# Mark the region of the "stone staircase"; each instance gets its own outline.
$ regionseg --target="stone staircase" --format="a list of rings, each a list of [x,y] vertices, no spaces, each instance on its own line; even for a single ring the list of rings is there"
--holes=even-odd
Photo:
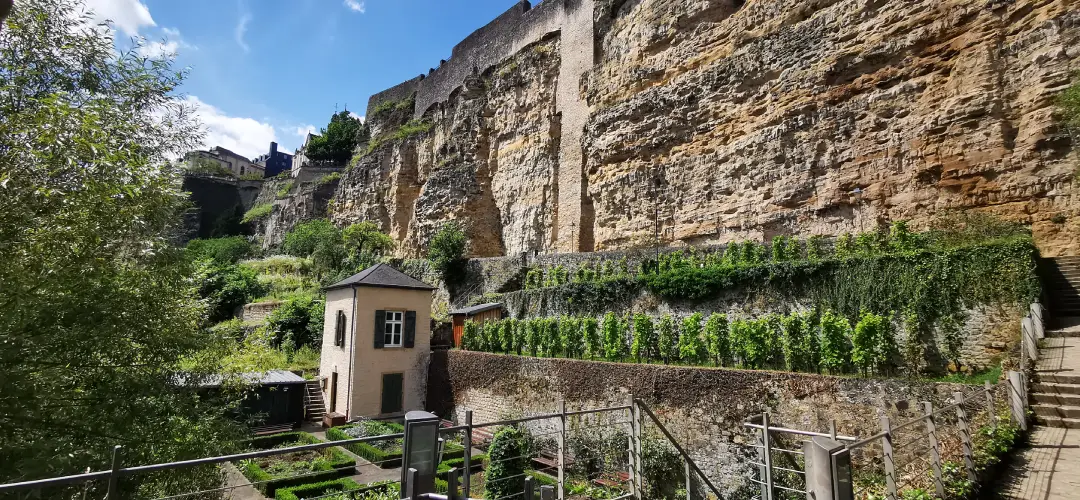
[[[1051,427],[1080,428],[1080,318],[1060,318],[1056,320],[1058,328],[1046,331],[1046,337],[1040,341],[1039,358],[1035,367],[1036,382],[1031,385],[1032,406],[1037,424]]]
[[[1060,257],[1043,259],[1041,265],[1041,272],[1044,288],[1048,301],[1047,305],[1053,317],[1058,318],[1067,318],[1080,317],[1080,256],[1075,257]]]
[[[310,380],[306,382],[305,405],[305,419],[312,422],[321,422],[325,413],[325,405],[323,399],[321,386],[319,380]]]

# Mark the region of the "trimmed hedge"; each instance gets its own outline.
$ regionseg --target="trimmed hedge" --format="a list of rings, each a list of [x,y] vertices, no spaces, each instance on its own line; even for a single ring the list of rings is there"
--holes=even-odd
[[[447,480],[448,473],[453,468],[464,468],[464,457],[445,460],[439,464],[436,474],[436,478]],[[486,454],[478,454],[473,456],[470,465],[470,475],[484,469],[486,465],[488,457]]]
[[[283,488],[279,488],[275,493],[275,500],[299,500],[303,498],[309,498],[323,496],[333,492],[343,492],[359,490],[361,486],[353,480],[349,478],[342,478],[334,480]]]
[[[401,466],[403,452],[400,447],[393,450],[385,451],[367,443],[355,443],[342,446],[346,449],[383,469],[396,468]],[[331,441],[340,441],[354,438],[345,433],[344,429],[360,426],[365,424],[347,424],[347,425],[331,428],[326,431],[326,438]],[[443,459],[455,459],[464,457],[464,446],[453,442],[445,442],[443,453]],[[394,422],[373,422],[386,429],[386,434],[404,433],[404,425]]]
[[[259,483],[254,485],[260,492],[269,497],[273,497],[278,489],[289,487],[329,481],[352,474],[356,461],[338,448],[328,448],[324,450],[329,454],[330,460],[316,464],[315,472],[298,477],[291,476],[278,478],[265,470],[254,460],[245,460],[240,462],[239,467],[245,477],[253,483]],[[314,444],[323,442],[311,434],[304,432],[288,432],[250,439],[246,443],[248,447],[256,449],[271,449],[286,443],[295,442],[302,444]]]

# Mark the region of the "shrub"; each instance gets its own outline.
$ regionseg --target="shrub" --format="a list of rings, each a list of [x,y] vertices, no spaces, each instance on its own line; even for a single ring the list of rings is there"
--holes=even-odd
[[[600,339],[598,321],[593,317],[586,317],[582,323],[582,333],[586,356],[593,358],[600,357],[603,353],[601,338]]]
[[[241,266],[225,264],[220,264],[207,260],[200,263],[196,270],[196,279],[199,284],[199,294],[207,306],[207,318],[210,323],[217,323],[233,317],[235,310],[264,293],[265,289],[259,281],[256,273],[252,270]]]
[[[604,357],[609,360],[618,360],[623,358],[623,343],[622,326],[617,316],[613,312],[608,312],[604,317],[602,326],[603,332],[603,337]]]
[[[289,471],[275,472],[264,469],[260,462],[273,464],[275,460],[259,459],[243,460],[238,464],[241,471],[261,492],[270,497],[274,496],[277,489],[311,483],[323,482],[354,473],[355,460],[337,448],[326,448],[322,457],[305,463],[289,462]],[[248,440],[247,445],[254,449],[268,449],[290,444],[314,444],[322,441],[305,432],[288,432]],[[306,472],[299,476],[295,473],[298,468]]]
[[[217,238],[192,240],[185,246],[185,253],[193,260],[209,259],[221,264],[236,264],[242,259],[252,254],[254,250],[253,246],[246,238],[238,236]]]
[[[499,429],[494,435],[488,451],[489,463],[485,480],[485,498],[494,499],[506,497],[520,493],[524,487],[524,476],[530,460],[528,438],[524,430],[516,426],[507,426]]]
[[[847,319],[837,315],[831,311],[825,311],[821,318],[821,338],[820,342],[821,352],[821,366],[831,373],[842,373],[847,366],[851,358],[851,349],[849,340],[851,327]]]
[[[462,277],[463,271],[463,260],[467,243],[466,235],[460,226],[455,221],[443,225],[432,238],[428,247],[428,259],[436,270],[441,274],[444,281],[449,284],[457,283]]]
[[[580,341],[581,337],[580,328],[580,321],[575,318],[569,317],[564,315],[560,318],[558,327],[559,333],[559,346],[561,351],[568,357],[574,358],[581,356]]]
[[[481,350],[478,340],[478,325],[472,320],[465,320],[463,327],[462,339],[460,347],[465,350],[469,350],[476,351]]]
[[[656,358],[655,350],[656,344],[653,321],[648,315],[642,314],[636,314],[633,318],[633,343],[631,349],[631,354],[633,358],[639,362],[645,360]]]
[[[528,348],[528,352],[533,356],[537,356],[541,351],[541,342],[543,334],[543,320],[534,318],[527,320],[526,330],[526,344]]]
[[[295,183],[295,180],[290,179],[280,184],[277,188],[275,193],[277,198],[284,198],[288,195]]]
[[[267,327],[274,335],[274,345],[283,347],[287,350],[294,350],[304,346],[318,348],[321,344],[324,323],[325,307],[324,301],[311,296],[298,296],[288,300],[272,312],[267,319]]]
[[[806,249],[807,259],[812,262],[817,261],[825,257],[824,242],[823,236],[819,235],[812,235],[807,241]]]
[[[349,226],[342,231],[342,238],[344,246],[351,255],[364,254],[382,255],[394,248],[394,242],[392,238],[381,231],[380,227],[372,221],[363,221]]]
[[[660,358],[665,364],[677,359],[678,335],[674,322],[669,314],[665,314],[659,321],[658,330],[658,349]]]
[[[704,329],[705,345],[709,355],[716,366],[723,366],[728,363],[731,357],[730,343],[728,333],[728,325],[727,316],[723,314],[714,313],[709,316]]]
[[[703,342],[701,338],[701,329],[702,315],[699,313],[695,313],[683,319],[682,327],[680,332],[678,345],[679,357],[683,362],[693,364],[700,364],[705,358],[707,353]]]
[[[299,223],[284,236],[283,251],[290,255],[301,257],[311,256],[320,245],[340,245],[342,240],[341,232],[327,219],[316,219],[305,222]]]
[[[811,343],[810,339],[814,334],[809,330],[804,317],[798,314],[792,314],[783,318],[782,323],[784,356],[789,370],[798,371],[816,371],[816,365],[812,349],[816,351],[816,342]]]
[[[510,353],[515,352],[514,339],[515,341],[514,333],[517,321],[511,319],[507,320],[501,321],[498,326],[500,348],[503,352]]]
[[[667,441],[648,434],[642,436],[641,445],[642,465],[642,474],[644,478],[644,484],[648,491],[644,497],[650,499],[675,498],[675,491],[679,485],[684,484],[684,475],[681,456]]]
[[[273,212],[273,205],[268,203],[264,203],[255,205],[244,214],[241,220],[242,223],[250,223],[268,216]]]

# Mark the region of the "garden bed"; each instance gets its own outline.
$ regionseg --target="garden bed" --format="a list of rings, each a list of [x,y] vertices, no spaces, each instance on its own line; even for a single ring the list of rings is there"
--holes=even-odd
[[[402,460],[402,439],[398,438],[366,443],[354,443],[343,446],[344,448],[383,469],[400,468]],[[364,437],[404,433],[404,427],[398,423],[367,420],[357,423],[330,428],[326,432],[327,439],[331,441],[339,441]],[[463,458],[464,454],[464,447],[454,442],[445,442],[443,450],[443,460]]]
[[[244,460],[237,463],[243,475],[261,492],[268,497],[274,497],[278,489],[295,486],[321,483],[335,480],[342,476],[348,476],[355,472],[355,460],[338,448],[326,448],[328,449],[303,451]],[[249,449],[260,450],[289,447],[323,442],[308,433],[302,432],[289,432],[251,439],[246,444]]]

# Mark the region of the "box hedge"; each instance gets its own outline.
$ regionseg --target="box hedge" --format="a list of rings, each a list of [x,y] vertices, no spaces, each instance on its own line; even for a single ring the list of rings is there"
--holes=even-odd
[[[310,498],[322,496],[337,492],[345,492],[358,490],[362,487],[353,480],[349,478],[338,479],[289,487],[279,488],[275,493],[274,499],[279,500],[299,500],[303,498]]]
[[[403,452],[400,446],[387,450],[383,450],[369,443],[354,443],[343,446],[344,448],[381,468],[396,468],[401,466]],[[326,431],[326,438],[331,441],[338,441],[356,439],[344,432],[348,429],[362,426],[366,428],[368,436],[375,436],[387,434],[398,434],[404,432],[404,425],[393,422],[366,421],[355,424],[349,424],[331,428]],[[445,442],[443,450],[443,459],[450,459],[462,458],[464,454],[464,446],[454,442]]]
[[[288,487],[329,481],[354,473],[355,460],[338,448],[328,448],[324,450],[328,455],[329,460],[315,464],[314,472],[298,476],[276,477],[262,468],[256,460],[244,460],[239,463],[239,467],[244,476],[253,483],[258,490],[269,497],[273,497],[278,489]],[[287,432],[252,439],[245,442],[248,448],[260,450],[274,448],[288,443],[313,444],[324,442],[307,432]]]

